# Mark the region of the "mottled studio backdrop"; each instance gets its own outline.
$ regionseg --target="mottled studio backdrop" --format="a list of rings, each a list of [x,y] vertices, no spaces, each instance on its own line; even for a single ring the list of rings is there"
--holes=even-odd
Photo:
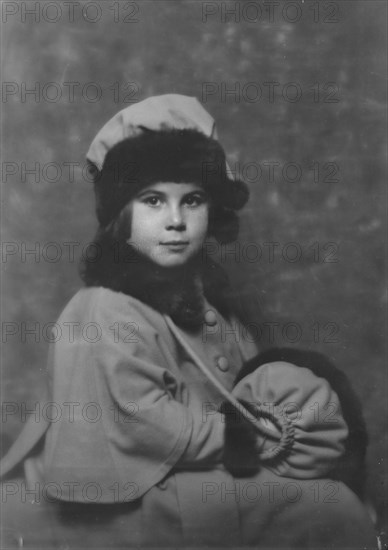
[[[93,192],[84,163],[85,152],[97,131],[116,111],[151,95],[173,92],[197,96],[217,121],[219,136],[226,149],[231,168],[250,185],[252,200],[242,215],[242,235],[237,247],[214,250],[242,291],[244,307],[256,318],[264,342],[323,351],[349,374],[363,403],[369,431],[369,491],[382,512],[386,487],[386,401],[384,295],[386,184],[384,177],[385,139],[386,3],[382,1],[213,2],[181,1],[8,2],[2,1],[3,50],[3,202],[3,400],[33,406],[43,385],[50,325],[81,284],[77,271],[77,261],[96,230]],[[6,442],[15,438],[22,426],[22,416],[18,412],[10,416],[4,428]]]

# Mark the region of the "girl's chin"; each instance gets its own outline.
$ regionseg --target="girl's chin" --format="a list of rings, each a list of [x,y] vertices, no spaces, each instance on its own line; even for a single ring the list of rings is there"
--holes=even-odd
[[[189,263],[198,256],[198,253],[183,253],[180,251],[170,251],[167,253],[155,255],[150,258],[152,262],[160,267],[165,268],[175,268],[182,267]]]
[[[190,258],[186,258],[182,256],[176,255],[175,257],[163,258],[154,258],[153,261],[156,264],[160,267],[168,268],[181,267],[185,265],[190,261],[191,257]]]

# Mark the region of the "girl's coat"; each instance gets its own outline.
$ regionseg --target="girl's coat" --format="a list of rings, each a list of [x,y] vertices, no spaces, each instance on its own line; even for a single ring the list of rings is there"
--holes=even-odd
[[[280,547],[373,547],[373,530],[359,501],[344,484],[327,480],[297,480],[279,476],[264,467],[253,477],[236,479],[222,466],[225,418],[218,410],[223,398],[193,361],[188,350],[177,341],[160,313],[135,298],[100,287],[82,289],[68,304],[58,321],[69,338],[62,338],[52,347],[49,360],[50,392],[48,401],[53,403],[52,413],[45,413],[52,418],[27,431],[30,440],[15,447],[3,461],[5,470],[10,470],[45,433],[44,446],[25,460],[27,487],[43,489],[44,497],[34,505],[24,502],[24,512],[30,506],[35,512],[34,526],[30,529],[27,522],[14,528],[28,530],[23,536],[32,544],[40,532],[40,522],[53,528],[47,545],[65,541],[72,548],[78,547],[82,536],[84,547],[185,546],[229,546],[256,545]],[[186,340],[221,383],[230,391],[242,364],[257,354],[256,344],[245,337],[236,318],[227,320],[208,304],[207,325],[183,331]],[[10,521],[17,522],[23,516],[19,510]],[[57,503],[47,505],[48,499]]]

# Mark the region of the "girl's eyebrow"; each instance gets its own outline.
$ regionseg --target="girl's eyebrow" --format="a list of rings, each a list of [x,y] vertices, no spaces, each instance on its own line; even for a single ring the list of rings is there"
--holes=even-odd
[[[165,196],[165,193],[162,192],[154,189],[147,189],[145,190],[139,191],[136,196],[137,197],[139,198],[145,195],[152,194],[154,194],[160,196]]]
[[[207,198],[208,194],[205,190],[201,189],[196,189],[198,190],[193,190],[186,193],[182,196],[185,197],[191,195],[199,195]]]
[[[204,189],[200,188],[196,189],[186,192],[188,193],[185,194],[207,194],[207,193]]]

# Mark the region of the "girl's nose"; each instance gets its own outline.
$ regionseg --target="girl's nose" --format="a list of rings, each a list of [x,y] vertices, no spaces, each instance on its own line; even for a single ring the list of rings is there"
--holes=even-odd
[[[181,207],[172,205],[168,210],[166,226],[167,229],[184,230],[186,227],[186,225],[183,213]]]

